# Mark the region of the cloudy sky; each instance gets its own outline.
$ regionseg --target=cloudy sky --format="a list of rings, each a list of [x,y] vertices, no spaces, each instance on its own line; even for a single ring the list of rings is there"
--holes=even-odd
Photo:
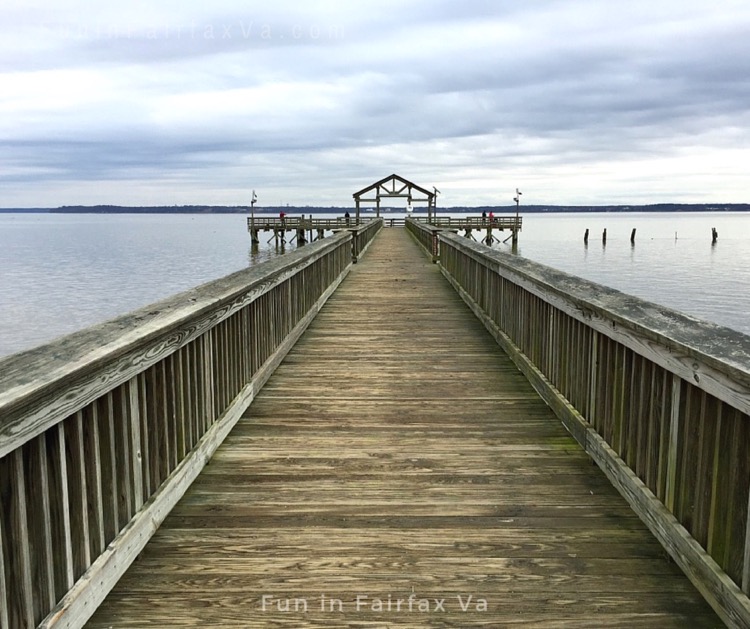
[[[750,202],[750,1],[741,0],[370,0],[177,1],[2,0],[0,18],[0,207],[55,206],[65,204],[246,204],[255,188],[261,205],[350,205],[355,191],[393,172],[441,192],[438,205],[510,204],[516,186],[529,204],[578,204],[680,202]]]

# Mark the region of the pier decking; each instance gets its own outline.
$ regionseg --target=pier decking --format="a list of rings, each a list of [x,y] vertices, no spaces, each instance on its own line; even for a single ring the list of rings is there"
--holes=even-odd
[[[88,624],[92,627],[471,627],[720,627],[722,623],[612,486],[572,438],[468,308],[402,228],[383,230],[279,367],[207,466]]]

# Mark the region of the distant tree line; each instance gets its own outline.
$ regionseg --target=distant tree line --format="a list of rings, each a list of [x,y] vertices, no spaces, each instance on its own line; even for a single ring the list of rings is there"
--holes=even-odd
[[[740,203],[701,203],[695,204],[673,203],[638,205],[521,205],[519,209],[522,214],[534,213],[581,212],[740,212],[750,211],[750,204]],[[196,205],[170,206],[68,205],[55,208],[0,208],[0,212],[91,213],[133,213],[144,214],[148,213],[171,214],[248,214],[251,209],[247,206],[230,206]],[[342,214],[347,211],[352,212],[353,207],[327,206],[284,206],[256,207],[254,211],[259,214],[271,213],[276,214],[283,210],[287,215],[324,213],[331,214]],[[438,207],[437,212],[475,213],[490,212],[499,215],[516,214],[516,205],[487,206],[464,206]],[[381,207],[381,212],[405,212],[405,207]],[[426,208],[417,207],[414,212],[418,214],[426,213]],[[373,208],[361,209],[369,213]]]

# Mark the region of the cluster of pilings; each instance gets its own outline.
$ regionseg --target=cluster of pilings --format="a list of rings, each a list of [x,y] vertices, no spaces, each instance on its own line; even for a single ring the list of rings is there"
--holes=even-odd
[[[715,227],[712,227],[711,230],[712,237],[711,244],[714,245],[717,243],[718,237],[718,232]],[[631,230],[630,241],[631,245],[635,245],[636,235],[636,227]],[[589,231],[588,227],[585,231],[583,240],[585,245],[588,245],[590,229]],[[602,234],[602,244],[606,246],[607,240],[607,230],[608,229],[604,228]],[[675,232],[675,240],[677,240],[677,232]]]

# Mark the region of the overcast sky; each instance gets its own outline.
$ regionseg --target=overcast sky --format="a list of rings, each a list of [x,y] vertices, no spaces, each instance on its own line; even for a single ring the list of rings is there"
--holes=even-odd
[[[56,206],[66,204],[248,204],[254,188],[260,205],[352,205],[352,193],[394,172],[425,187],[441,189],[438,205],[510,204],[516,187],[523,191],[522,203],[577,204],[684,202],[750,202],[750,3],[746,0],[360,0],[241,2],[230,0],[177,1],[3,0],[0,10],[0,207]]]

